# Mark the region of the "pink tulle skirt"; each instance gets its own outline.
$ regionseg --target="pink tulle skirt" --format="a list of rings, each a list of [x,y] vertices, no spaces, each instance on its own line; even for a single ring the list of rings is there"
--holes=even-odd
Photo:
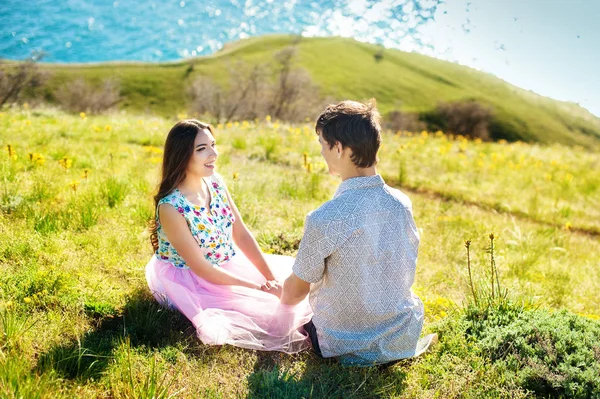
[[[311,347],[303,326],[311,319],[312,313],[307,299],[295,306],[282,305],[277,297],[271,294],[257,290],[239,286],[212,284],[194,274],[191,270],[178,268],[153,256],[146,266],[146,276],[149,287],[155,298],[163,305],[178,309],[194,324],[199,339],[205,344],[214,345],[228,344],[249,349],[295,353]],[[221,267],[239,276],[261,284],[266,280],[244,255],[239,251],[232,259]],[[291,274],[294,258],[285,256],[265,255],[267,260],[277,279],[282,282]]]

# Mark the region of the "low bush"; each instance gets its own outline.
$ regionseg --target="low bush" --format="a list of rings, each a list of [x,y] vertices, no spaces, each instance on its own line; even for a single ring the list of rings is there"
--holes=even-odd
[[[46,72],[40,71],[36,63],[42,58],[42,54],[34,53],[27,60],[16,63],[8,63],[0,61],[0,108],[5,104],[11,104],[20,101],[22,96],[29,94],[29,97],[41,97],[40,93],[36,93],[41,90],[50,75]]]
[[[58,103],[64,110],[75,113],[82,112],[97,114],[110,110],[118,104],[121,99],[119,84],[114,80],[105,78],[100,87],[96,87],[81,79],[79,79],[68,83],[56,91],[55,96]]]
[[[596,398],[600,397],[600,323],[563,311],[552,313],[545,310],[530,310],[522,311],[520,307],[493,308],[482,312],[472,308],[465,313],[466,335],[478,341],[481,352],[497,365],[501,365],[507,378],[516,379],[518,385],[543,397]]]
[[[257,118],[264,119],[267,115],[274,119],[293,122],[303,121],[306,117],[314,117],[322,103],[318,89],[307,72],[303,69],[294,66],[295,52],[295,47],[288,47],[276,53],[274,65],[260,64],[252,65],[241,61],[229,67],[229,76],[227,85],[220,84],[207,77],[202,76],[195,79],[188,92],[190,99],[190,113],[199,115],[207,114],[213,117],[218,121],[227,122],[234,120],[251,120]]]
[[[429,130],[440,130],[457,135],[488,140],[492,138],[490,134],[489,127],[493,119],[493,113],[491,108],[475,100],[444,103],[439,103],[435,109],[421,114],[420,119],[427,123]]]
[[[600,323],[573,314],[565,310],[557,312],[533,308],[528,302],[516,300],[505,287],[501,289],[495,257],[495,235],[490,233],[490,246],[486,249],[490,257],[490,272],[486,279],[490,279],[490,284],[472,279],[472,272],[470,252],[471,241],[465,241],[470,290],[472,296],[463,310],[460,322],[453,326],[461,326],[462,334],[467,341],[476,343],[475,349],[479,356],[489,360],[498,371],[502,378],[517,384],[521,388],[544,397],[561,398],[600,398]]]
[[[395,132],[400,131],[416,132],[420,132],[427,129],[427,123],[426,123],[419,119],[419,115],[415,113],[406,112],[395,110],[389,113],[385,119],[385,128],[389,129]]]

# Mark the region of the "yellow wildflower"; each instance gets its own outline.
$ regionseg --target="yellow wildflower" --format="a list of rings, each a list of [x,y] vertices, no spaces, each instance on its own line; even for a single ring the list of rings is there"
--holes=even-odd
[[[233,180],[236,181],[239,179],[239,174],[238,172],[234,172],[233,175]]]
[[[25,303],[28,304],[32,302],[32,299],[29,297],[25,297],[24,300]]]
[[[77,190],[77,188],[80,183],[78,180],[74,180],[70,182],[69,185],[73,190],[75,193]]]
[[[303,155],[303,163],[304,167],[307,167],[308,163],[308,155],[310,155],[306,152],[304,152]]]
[[[65,170],[66,172],[72,165],[72,160],[67,158],[68,157],[63,157],[62,159],[58,161],[59,163]]]
[[[36,165],[43,165],[45,162],[44,156],[38,153],[32,153],[34,154],[30,154],[30,160]]]
[[[569,182],[573,180],[573,175],[569,173],[567,173],[565,177],[565,179],[568,183]]]
[[[83,179],[87,179],[89,174],[89,170],[88,169],[84,169],[83,174],[82,172],[82,177]]]
[[[308,173],[312,173],[312,165],[313,164],[309,163],[307,165],[307,171]]]
[[[268,115],[265,117],[265,121],[267,122],[271,122],[271,117],[272,116]]]
[[[217,125],[217,129],[219,129],[219,130],[223,128],[223,124],[222,123],[218,123]]]
[[[566,230],[571,230],[572,226],[573,225],[569,222],[566,222],[564,226],[562,227]]]
[[[144,147],[147,152],[157,154],[161,154],[163,153],[163,149],[159,147],[151,146],[146,146]]]
[[[80,116],[83,120],[84,118],[85,120],[86,116],[85,112],[80,112]]]
[[[105,131],[110,132],[112,129],[111,125],[106,125],[105,127]]]

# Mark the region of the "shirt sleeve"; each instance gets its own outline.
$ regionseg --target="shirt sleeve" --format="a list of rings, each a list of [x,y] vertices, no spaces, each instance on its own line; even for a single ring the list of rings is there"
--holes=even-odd
[[[325,269],[325,259],[335,251],[335,243],[334,238],[328,235],[328,225],[318,221],[309,214],[306,218],[304,235],[301,241],[298,253],[293,266],[293,271],[298,277],[307,282],[312,283],[317,283],[322,279]]]

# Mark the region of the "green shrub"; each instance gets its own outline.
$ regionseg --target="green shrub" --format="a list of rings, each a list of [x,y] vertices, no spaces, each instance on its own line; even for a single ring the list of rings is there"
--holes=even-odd
[[[517,306],[508,306],[504,308],[487,308],[484,314],[472,310],[465,313],[467,324],[467,334],[476,339],[481,352],[492,361],[505,369],[506,378],[516,378],[518,384],[522,387],[544,397],[600,398],[600,323],[563,311],[553,313],[543,310],[524,310]]]
[[[440,130],[459,135],[486,140],[492,138],[490,134],[490,124],[493,119],[493,112],[490,107],[476,100],[469,100],[446,103],[440,102],[435,109],[422,113],[420,117],[422,121],[426,122],[430,130]]]

